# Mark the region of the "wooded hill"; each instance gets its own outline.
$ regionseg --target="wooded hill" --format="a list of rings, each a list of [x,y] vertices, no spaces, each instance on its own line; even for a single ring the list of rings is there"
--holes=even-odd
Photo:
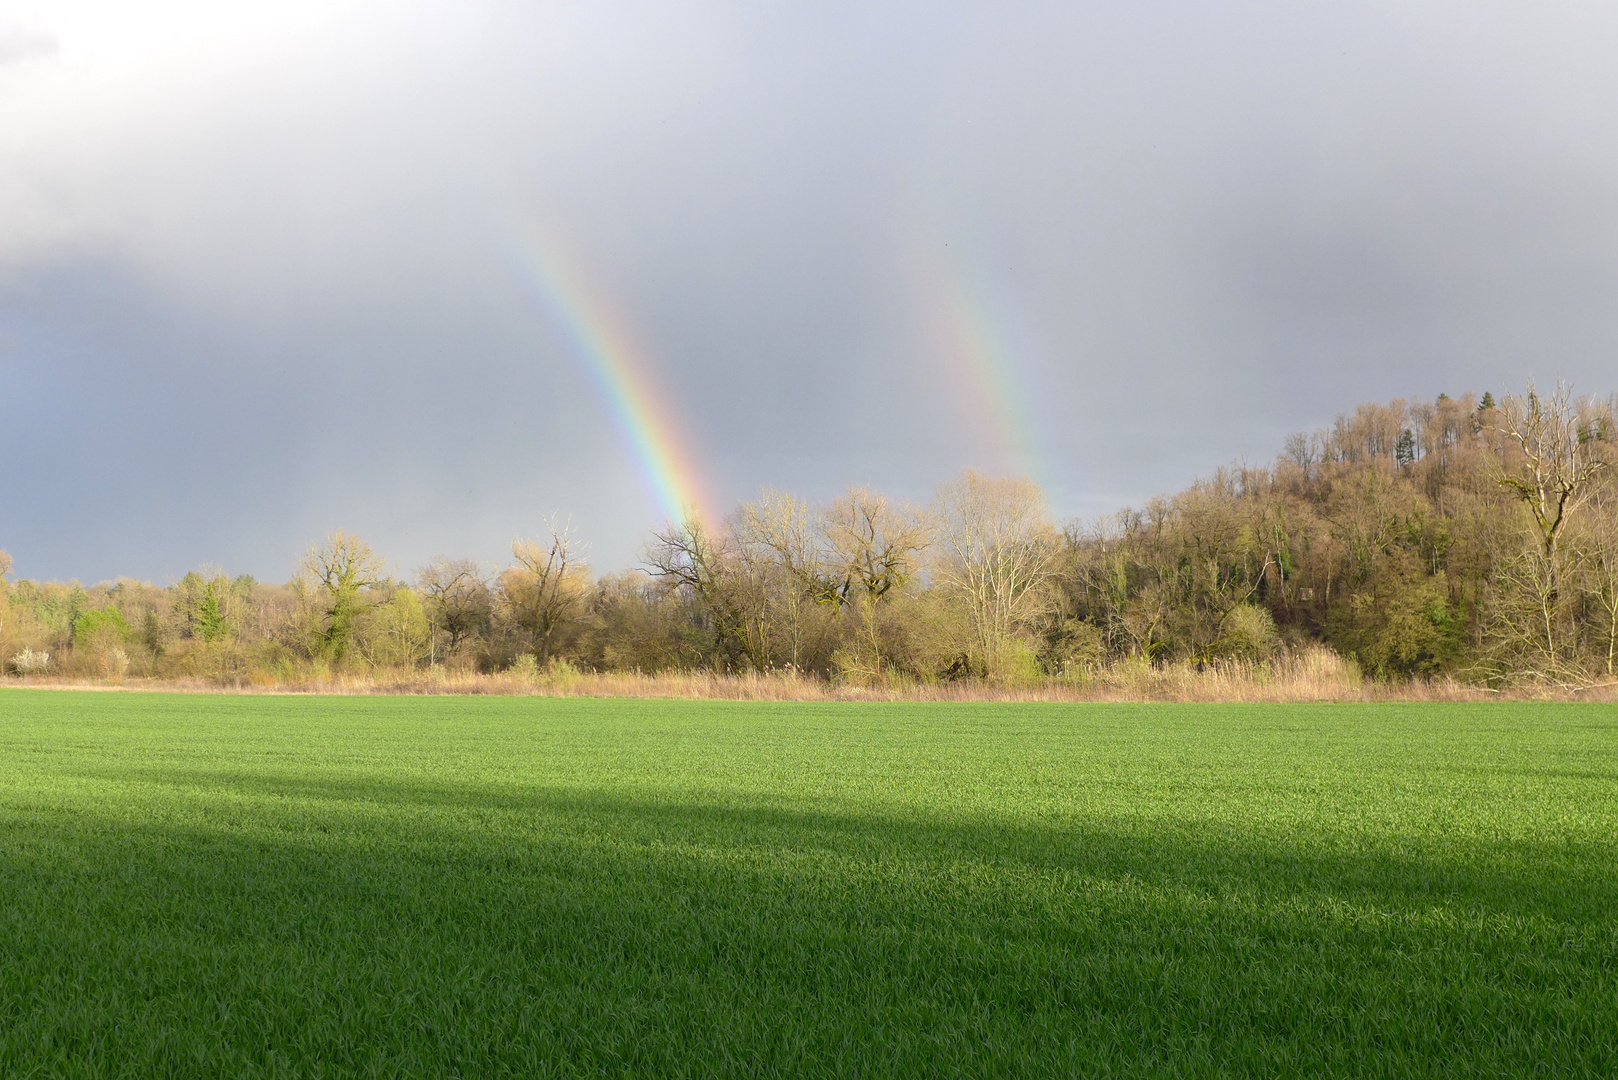
[[[11,675],[143,676],[275,681],[349,671],[544,669],[559,664],[601,671],[792,671],[845,681],[984,679],[1003,681],[1081,680],[1116,664],[1259,664],[1290,651],[1325,645],[1380,680],[1443,675],[1480,683],[1583,688],[1618,676],[1618,441],[1613,400],[1577,399],[1558,391],[1362,405],[1326,430],[1291,436],[1273,465],[1228,467],[1180,492],[1096,523],[1056,524],[1031,481],[967,473],[941,486],[930,505],[916,506],[859,488],[822,507],[770,490],[721,522],[672,524],[648,539],[642,568],[596,578],[578,557],[579,543],[563,528],[539,542],[518,541],[503,571],[445,556],[400,581],[362,539],[338,532],[313,547],[286,585],[199,571],[168,587],[127,580],[93,585],[7,581],[0,593],[0,655]]]

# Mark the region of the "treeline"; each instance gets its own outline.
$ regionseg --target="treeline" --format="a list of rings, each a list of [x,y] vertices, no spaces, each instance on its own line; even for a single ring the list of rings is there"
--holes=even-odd
[[[340,531],[310,549],[291,581],[278,585],[201,570],[168,587],[128,580],[92,585],[6,581],[9,560],[0,552],[0,652],[11,675],[135,676],[276,682],[342,673],[411,669],[767,672],[780,669],[849,682],[1084,679],[1112,665],[1250,665],[1323,644],[1380,679],[1446,676],[1479,683],[1584,687],[1618,676],[1618,439],[1612,400],[1574,399],[1561,387],[1555,393],[1363,405],[1328,429],[1291,437],[1273,465],[1229,467],[1181,492],[1094,524],[1057,525],[1031,481],[961,474],[921,507],[857,487],[823,507],[771,490],[721,522],[672,524],[649,538],[640,569],[595,577],[566,527],[514,545],[511,564],[499,571],[465,559],[439,558],[401,580],[363,540]]]

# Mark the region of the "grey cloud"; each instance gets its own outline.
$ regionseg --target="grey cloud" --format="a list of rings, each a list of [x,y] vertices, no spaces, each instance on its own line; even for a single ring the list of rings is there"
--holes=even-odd
[[[59,44],[55,37],[19,28],[0,26],[0,65],[14,64],[50,56],[58,52]]]
[[[993,303],[1058,511],[1088,516],[1178,485],[1234,457],[1268,458],[1286,430],[1317,425],[1359,400],[1511,386],[1531,374],[1608,391],[1618,330],[1618,79],[1607,62],[1618,27],[1573,7],[1459,9],[1446,5],[833,5],[796,11],[713,5],[425,6],[445,30],[354,62],[312,61],[291,80],[222,88],[217,107],[152,118],[144,138],[64,143],[59,157],[0,160],[1,177],[94,224],[12,266],[0,293],[0,540],[30,575],[177,574],[204,558],[272,577],[286,574],[301,544],[338,524],[367,534],[405,569],[441,550],[492,558],[551,511],[571,512],[605,568],[628,563],[657,512],[601,394],[565,336],[512,272],[513,208],[545,215],[581,251],[636,330],[719,497],[735,501],[770,483],[817,496],[866,481],[918,498],[960,466],[995,462],[972,401],[917,316],[910,260],[918,243],[948,243]]]

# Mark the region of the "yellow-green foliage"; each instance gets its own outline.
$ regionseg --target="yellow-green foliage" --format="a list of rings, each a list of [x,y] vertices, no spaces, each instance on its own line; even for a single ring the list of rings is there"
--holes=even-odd
[[[431,643],[431,630],[419,596],[410,588],[397,588],[387,601],[368,607],[356,618],[356,635],[359,651],[368,663],[381,667],[412,667],[428,659]]]
[[[1221,622],[1221,636],[1219,640],[1219,651],[1223,656],[1233,659],[1252,662],[1261,662],[1271,659],[1279,650],[1281,642],[1273,617],[1264,609],[1248,604],[1240,604],[1229,610]]]

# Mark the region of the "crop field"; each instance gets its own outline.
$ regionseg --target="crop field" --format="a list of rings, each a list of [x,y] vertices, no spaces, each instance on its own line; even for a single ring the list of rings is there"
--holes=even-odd
[[[0,1076],[228,1076],[1473,1075],[1618,1075],[1618,707],[1565,705],[1186,706],[800,703],[70,693],[0,690]]]

